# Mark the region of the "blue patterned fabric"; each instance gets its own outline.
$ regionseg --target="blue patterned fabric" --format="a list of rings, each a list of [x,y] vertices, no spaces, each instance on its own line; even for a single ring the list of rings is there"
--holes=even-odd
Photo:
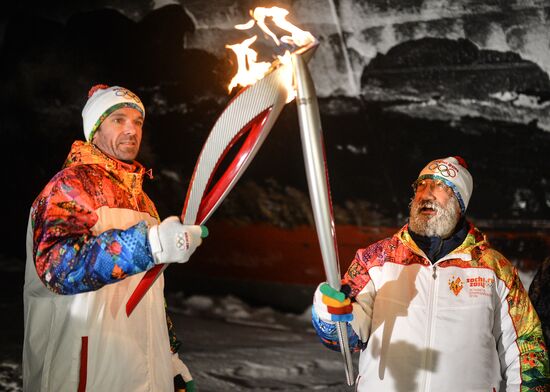
[[[75,251],[74,240],[67,240],[65,244],[61,245],[60,254],[61,256],[48,283],[50,288],[54,288],[58,294],[74,294],[96,290],[107,284],[114,283],[127,276],[146,271],[154,265],[147,239],[147,224],[143,221],[125,230],[109,230],[96,237],[91,238],[90,242],[85,244],[80,252]]]
[[[312,323],[315,330],[323,345],[334,351],[340,351],[338,335],[336,325],[336,323],[328,323],[320,319],[316,313],[314,307],[312,307]],[[349,323],[347,323],[348,343],[349,347],[352,352],[360,351],[362,347],[358,336]]]

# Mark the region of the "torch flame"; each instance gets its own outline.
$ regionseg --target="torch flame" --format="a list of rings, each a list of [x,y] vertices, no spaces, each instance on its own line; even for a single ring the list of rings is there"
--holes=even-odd
[[[257,24],[259,28],[275,42],[277,46],[280,46],[281,42],[299,48],[316,41],[311,33],[300,29],[288,21],[285,17],[290,13],[285,9],[278,7],[264,8],[266,7],[258,7],[250,12],[252,18],[247,23],[236,25],[235,28],[239,30],[246,30],[250,29]],[[240,44],[226,45],[226,48],[233,50],[237,57],[238,70],[228,86],[229,93],[239,85],[244,87],[253,84],[264,77],[269,71],[271,67],[275,67],[275,63],[263,62],[257,62],[258,55],[256,51],[249,47],[256,41],[257,35],[246,39]],[[288,95],[287,102],[290,102],[295,96],[292,80],[293,76],[291,68],[291,53],[287,50],[283,56],[277,56],[279,65],[286,68],[283,71],[285,85],[288,91]],[[266,18],[270,18],[277,27],[290,33],[279,38],[266,24]]]
[[[257,52],[249,47],[251,44],[256,41],[257,36],[253,36],[239,44],[230,45],[226,45],[226,47],[234,51],[237,57],[238,71],[231,81],[228,87],[230,93],[237,85],[247,86],[254,83],[262,78],[270,68],[271,64],[267,62],[257,62]]]
[[[278,60],[283,68],[281,74],[282,81],[287,91],[287,96],[286,103],[290,102],[296,97],[296,93],[293,82],[293,78],[294,76],[292,68],[292,64],[291,53],[286,49],[284,56],[278,56]]]
[[[280,45],[280,41],[298,47],[304,46],[316,40],[309,32],[300,29],[285,19],[289,12],[285,9],[278,7],[264,8],[266,7],[256,7],[252,13],[253,18],[257,21],[258,26],[268,35],[274,40],[277,45]],[[279,40],[277,36],[269,29],[265,22],[266,17],[270,17],[278,27],[291,33],[291,36],[284,36]]]
[[[251,29],[254,25],[256,20],[252,19],[247,22],[248,23],[243,24],[239,24],[234,26],[236,30],[246,30]]]

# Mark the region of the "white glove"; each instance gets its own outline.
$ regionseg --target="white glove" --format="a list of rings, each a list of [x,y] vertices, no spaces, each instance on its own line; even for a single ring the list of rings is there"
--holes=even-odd
[[[206,237],[207,231],[205,226],[191,225],[183,225],[178,216],[171,216],[162,221],[159,225],[155,225],[149,228],[148,237],[153,256],[156,264],[173,263],[183,263],[187,262],[194,251],[202,242],[202,237]]]

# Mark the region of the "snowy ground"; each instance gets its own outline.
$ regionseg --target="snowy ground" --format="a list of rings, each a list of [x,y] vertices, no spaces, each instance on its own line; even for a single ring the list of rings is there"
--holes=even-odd
[[[181,293],[167,295],[167,302],[178,336],[182,342],[183,359],[188,365],[196,380],[199,392],[250,391],[326,391],[338,392],[353,391],[345,382],[345,375],[340,354],[324,348],[318,341],[310,322],[310,309],[306,309],[302,315],[282,313],[266,307],[252,307],[232,296],[219,297],[193,296],[188,297]],[[21,392],[21,388],[22,310],[20,271],[3,269],[6,284],[0,300],[0,310],[5,317],[0,325],[0,336],[2,340],[0,355],[0,392]],[[519,273],[527,289],[533,277],[533,273]],[[358,357],[354,355],[356,370]]]
[[[346,387],[344,370],[340,354],[324,348],[319,342],[311,326],[309,309],[301,315],[280,313],[270,308],[253,308],[232,296],[220,297],[192,296],[187,297],[180,293],[166,297],[170,313],[182,343],[183,358],[194,375],[199,392],[248,391],[353,391],[352,387]],[[21,391],[21,378],[20,357],[21,343],[20,330],[11,332],[11,339],[4,342],[0,364],[0,391],[12,392]],[[0,334],[14,329],[13,324],[7,323]],[[8,307],[16,307],[15,302]],[[23,321],[13,319],[19,324]]]
[[[177,297],[168,298],[169,308],[174,322],[181,331],[185,356],[184,360],[188,363],[201,391],[349,391],[354,389],[346,386],[344,369],[340,354],[326,349],[320,344],[311,326],[309,309],[301,315],[279,313],[269,308],[251,308],[235,297],[214,298],[194,296],[189,298]]]

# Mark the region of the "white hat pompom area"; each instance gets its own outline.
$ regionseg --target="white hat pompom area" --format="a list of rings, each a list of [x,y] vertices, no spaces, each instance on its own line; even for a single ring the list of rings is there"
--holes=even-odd
[[[102,84],[94,85],[89,91],[88,99],[82,111],[83,125],[83,130],[87,142],[91,141],[95,132],[105,118],[109,116],[114,111],[124,107],[130,107],[140,111],[143,117],[145,117],[145,109],[139,97],[126,88],[118,86],[110,86]]]

